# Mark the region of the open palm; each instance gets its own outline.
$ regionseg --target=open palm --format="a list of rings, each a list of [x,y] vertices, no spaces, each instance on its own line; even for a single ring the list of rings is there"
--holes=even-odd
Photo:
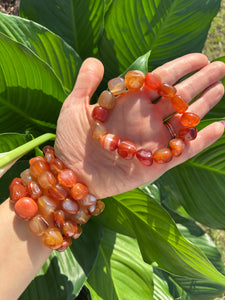
[[[90,129],[92,121],[91,114],[94,106],[89,104],[92,95],[103,77],[103,66],[98,60],[90,58],[83,63],[78,76],[75,87],[64,103],[58,121],[55,148],[56,154],[65,164],[76,172],[79,181],[88,185],[91,193],[100,198],[122,193],[138,186],[156,179],[169,169],[183,162],[201,151],[217,140],[224,133],[224,127],[222,123],[218,122],[212,124],[199,132],[197,137],[194,141],[188,142],[182,155],[165,164],[158,164],[154,162],[150,167],[143,166],[136,158],[128,161],[118,156],[116,152],[110,152],[101,147],[97,141],[92,138]],[[135,143],[139,149],[147,149],[153,152],[160,148],[167,146],[171,137],[163,121],[172,115],[170,122],[177,133],[182,126],[179,121],[180,115],[176,114],[171,104],[167,99],[161,98],[154,102],[158,97],[157,93],[144,89],[136,92],[129,92],[117,98],[117,103],[106,123],[107,131],[115,134],[123,140],[129,140]],[[182,96],[188,103],[200,93],[204,91],[198,99],[189,106],[189,111],[197,113],[202,118],[221,98],[224,92],[223,85],[217,81],[225,75],[225,65],[220,62],[209,63],[207,58],[201,54],[190,54],[167,63],[153,71],[160,76],[165,83],[174,84],[187,74],[196,71],[193,75],[176,84],[177,94]]]

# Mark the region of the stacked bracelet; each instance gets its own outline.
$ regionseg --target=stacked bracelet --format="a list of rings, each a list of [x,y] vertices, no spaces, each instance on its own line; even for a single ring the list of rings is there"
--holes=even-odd
[[[108,151],[113,151],[117,150],[119,156],[128,160],[133,159],[134,155],[143,165],[148,166],[152,165],[153,161],[160,163],[165,163],[170,162],[173,156],[178,157],[183,151],[185,146],[185,142],[195,139],[197,135],[196,125],[200,122],[200,117],[194,113],[186,112],[188,108],[187,102],[180,96],[176,92],[176,88],[166,83],[163,83],[160,77],[154,73],[150,72],[145,75],[141,71],[133,70],[126,73],[125,78],[118,77],[113,79],[108,82],[108,90],[103,91],[99,97],[98,101],[98,105],[94,107],[92,114],[93,122],[91,128],[93,138],[99,141],[100,145]],[[177,137],[175,134],[170,123],[165,121],[165,123],[173,139],[169,141],[169,146],[159,149],[154,153],[147,149],[137,149],[137,147],[132,141],[121,141],[119,137],[113,134],[107,132],[104,122],[106,122],[112,109],[119,100],[118,96],[127,92],[127,90],[134,91],[142,89],[144,87],[153,91],[157,91],[159,96],[169,99],[177,113],[181,114],[180,122],[185,127],[179,131]]]
[[[10,193],[10,199],[15,205],[15,213],[21,219],[29,222],[30,229],[38,236],[42,236],[43,243],[50,248],[59,251],[64,251],[72,242],[71,237],[77,239],[82,232],[81,225],[87,222],[92,215],[96,216],[102,212],[105,206],[103,202],[99,200],[89,193],[88,188],[85,184],[77,182],[76,174],[71,169],[65,168],[61,160],[57,159],[54,153],[54,149],[50,146],[46,146],[43,150],[45,157],[40,156],[33,158],[29,161],[30,168],[22,172],[19,178],[14,178],[9,187]]]

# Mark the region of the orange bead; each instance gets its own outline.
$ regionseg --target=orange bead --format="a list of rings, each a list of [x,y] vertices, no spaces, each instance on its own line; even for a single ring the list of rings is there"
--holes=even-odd
[[[189,112],[185,112],[187,113],[183,113],[183,115],[182,115],[180,120],[182,125],[188,127],[193,127],[199,124],[200,120],[200,118],[197,114]]]
[[[57,202],[53,199],[47,196],[41,196],[38,200],[37,202],[39,210],[39,211],[43,216],[47,217],[55,211],[57,207]]]
[[[83,199],[86,195],[87,197],[88,191],[88,187],[85,185],[81,183],[76,183],[71,189],[71,196],[74,198],[72,199],[79,200]]]
[[[64,168],[64,164],[63,163],[60,159],[56,158],[55,158],[54,162],[50,163],[49,166],[50,170],[53,174],[53,175],[57,177],[59,172]]]
[[[73,221],[74,220],[77,224],[84,224],[89,220],[90,216],[87,210],[83,209],[80,209],[76,214],[71,217]]]
[[[77,179],[75,174],[73,170],[69,169],[65,169],[61,171],[58,175],[58,179],[59,183],[66,187],[71,187],[76,183]]]
[[[21,184],[15,184],[11,187],[10,192],[10,200],[13,202],[17,202],[19,199],[27,196],[27,191],[25,187]]]
[[[92,215],[96,216],[103,212],[103,211],[105,207],[104,201],[103,203],[101,200],[98,200],[96,204],[96,208],[95,209],[92,213]]]
[[[153,158],[156,163],[161,164],[166,163],[172,160],[172,153],[170,149],[168,148],[160,148],[162,149],[158,149],[153,155]]]
[[[102,123],[98,121],[94,121],[91,126],[91,129],[92,137],[97,140],[100,140],[107,132],[106,128],[103,123]]]
[[[82,233],[82,231],[83,231],[81,226],[79,225],[77,225],[77,232],[71,237],[75,239],[79,238]]]
[[[77,231],[77,223],[76,225],[75,221],[71,220],[66,220],[63,225],[62,231],[64,236],[69,237],[70,237],[74,236]]]
[[[42,150],[44,154],[45,154],[50,151],[51,153],[53,151],[54,153],[54,148],[52,146],[48,145],[46,146],[42,149]]]
[[[58,210],[54,212],[53,215],[53,220],[54,224],[57,228],[61,229],[65,220],[65,214],[63,210]]]
[[[70,237],[63,237],[63,241],[62,246],[56,249],[56,251],[61,252],[65,251],[72,243],[72,241]]]
[[[29,160],[29,165],[30,165],[37,161],[41,161],[45,162],[45,159],[41,156],[37,156],[32,158]]]
[[[23,184],[22,181],[22,179],[17,177],[13,179],[9,187],[9,190],[11,190],[14,185],[19,184]]]
[[[23,197],[16,202],[15,207],[15,212],[19,218],[25,221],[29,220],[34,217],[37,213],[38,212],[38,208],[37,204],[32,198],[28,197]]]
[[[49,226],[47,221],[44,218],[44,217],[39,214],[35,216],[29,221],[29,226],[33,233],[35,233],[37,236],[41,236],[43,233],[48,227]]]
[[[61,184],[57,184],[48,189],[48,192],[50,196],[51,197],[56,200],[61,201],[65,200],[66,196],[67,198],[68,193],[66,189],[61,186],[59,185]]]
[[[61,233],[59,229],[55,228],[49,228],[43,233],[42,238],[42,240],[44,244],[48,247],[52,249],[56,249],[62,246],[63,242],[63,238]]]
[[[45,152],[45,159],[47,163],[53,163],[55,159],[55,155],[53,150],[49,150]]]
[[[79,206],[77,202],[69,198],[66,198],[62,203],[62,209],[66,212],[70,214],[76,214],[79,209]]]
[[[146,72],[145,79],[145,87],[150,90],[155,90],[159,89],[159,88],[161,84],[161,79],[158,75],[151,72],[147,73]]]
[[[109,151],[115,151],[118,147],[120,142],[120,138],[117,136],[113,134],[107,134],[105,135],[101,138],[99,142],[100,142],[100,145],[104,148]]]
[[[179,129],[178,136],[185,141],[189,141],[194,140],[197,136],[197,131],[196,127],[186,127],[188,128],[184,128],[180,130]]]
[[[181,155],[185,147],[185,144],[183,140],[179,138],[175,138],[175,139],[170,140],[169,145],[170,148],[173,156],[177,157]]]
[[[38,184],[34,181],[30,181],[27,185],[27,191],[29,195],[29,196],[35,200],[36,200],[40,197],[42,196],[42,191]]]
[[[143,72],[136,70],[130,70],[132,71],[128,71],[125,76],[125,84],[128,90],[134,91],[137,90],[141,89],[145,81],[145,76]]]
[[[47,189],[51,187],[57,183],[57,181],[53,174],[49,171],[42,171],[44,172],[40,173],[37,179],[37,180],[39,184],[43,189]]]
[[[49,169],[49,168],[46,162],[41,160],[36,160],[38,161],[33,162],[30,167],[30,172],[31,176],[35,177],[36,179],[39,175],[39,174],[43,172],[44,171],[48,171]]]
[[[180,113],[184,113],[188,108],[188,104],[181,96],[175,95],[174,97],[170,99],[173,106],[176,111],[176,112]]]
[[[159,88],[158,90],[158,94],[163,97],[170,98],[174,97],[176,93],[176,88],[171,85],[170,85],[166,83],[162,83]]]
[[[100,106],[109,110],[113,108],[115,106],[116,102],[116,100],[113,94],[110,92],[106,90],[104,91],[100,94],[100,95],[98,99],[98,103]]]
[[[133,159],[134,156],[136,152],[137,148],[135,144],[129,141],[122,141],[119,145],[117,150],[119,155],[123,158],[127,160],[129,160]]]
[[[151,166],[153,162],[153,156],[151,152],[149,151],[144,150],[140,150],[136,152],[136,156],[139,161],[145,166]]]
[[[20,175],[20,176],[22,180],[23,185],[27,185],[28,183],[29,182],[33,180],[33,179],[30,173],[30,169],[27,169],[23,171]]]
[[[119,77],[112,79],[108,82],[108,87],[110,91],[113,95],[118,95],[125,92],[126,90],[125,82],[123,78]]]

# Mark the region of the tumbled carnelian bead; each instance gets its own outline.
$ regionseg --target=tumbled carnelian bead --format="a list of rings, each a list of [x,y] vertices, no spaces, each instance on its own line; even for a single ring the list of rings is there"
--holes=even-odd
[[[30,172],[31,176],[32,176],[36,178],[40,175],[39,174],[43,172],[44,171],[50,170],[49,169],[49,168],[46,162],[41,160],[39,160],[35,161],[35,162],[31,164],[30,168]]]
[[[55,159],[55,155],[53,150],[49,150],[45,152],[45,159],[49,164],[54,162]]]
[[[161,164],[166,163],[172,160],[172,153],[170,149],[168,148],[160,148],[162,149],[158,149],[153,155],[153,158],[155,162]]]
[[[69,198],[65,198],[67,199],[63,200],[62,205],[62,209],[66,212],[70,214],[76,214],[79,209],[79,206],[77,202]]]
[[[161,84],[161,79],[159,75],[158,77],[158,75],[151,72],[147,72],[149,73],[146,73],[145,78],[145,87],[150,90],[155,90],[159,89],[159,88]]]
[[[82,231],[83,231],[81,226],[79,225],[77,225],[77,232],[71,237],[75,239],[79,238],[82,233]]]
[[[45,162],[45,159],[41,156],[37,156],[32,158],[29,160],[29,165],[30,165],[37,161],[41,161]]]
[[[67,190],[58,184],[55,185],[48,189],[48,192],[50,196],[54,199],[59,201],[63,201],[66,197],[68,194]]]
[[[53,215],[53,219],[54,225],[60,229],[61,229],[65,220],[65,214],[63,210],[56,210],[58,211],[54,211]]]
[[[113,151],[117,149],[119,145],[120,141],[120,138],[117,136],[113,134],[107,134],[105,135],[101,138],[99,142],[100,142],[100,145],[104,148],[109,151]]]
[[[194,140],[197,136],[197,131],[196,127],[185,127],[187,128],[180,129],[178,133],[178,136],[185,141],[189,141]]]
[[[62,246],[56,249],[55,250],[59,252],[62,252],[66,250],[72,243],[72,241],[70,237],[63,237],[63,241]]]
[[[100,106],[109,110],[113,108],[114,107],[116,103],[114,95],[110,92],[106,90],[104,91],[100,94],[100,95],[98,99],[98,103]]]
[[[176,112],[180,113],[184,113],[188,108],[188,104],[187,103],[181,96],[176,95],[170,99],[173,106],[176,111]]]
[[[14,185],[19,184],[23,184],[22,181],[22,179],[17,177],[13,179],[9,186],[9,190],[11,190]]]
[[[108,83],[108,87],[111,93],[115,95],[118,95],[126,91],[126,88],[124,79],[120,77],[116,77],[118,78],[111,79]]]
[[[44,218],[44,217],[39,214],[35,216],[29,221],[29,226],[33,233],[35,233],[35,235],[40,236],[42,235],[45,230],[49,227],[48,223]]]
[[[158,94],[163,97],[170,98],[174,97],[176,93],[176,88],[171,85],[170,85],[166,83],[162,83],[159,88],[158,90]]]
[[[86,195],[87,197],[88,191],[88,187],[85,185],[81,183],[77,183],[72,187],[70,192],[72,197],[74,197],[72,198],[76,200],[80,200],[83,199]]]
[[[125,76],[125,84],[128,90],[134,91],[137,90],[141,89],[145,81],[145,76],[143,72],[136,70],[130,70],[132,71],[128,71]]]
[[[61,233],[59,229],[55,228],[50,228],[46,229],[42,236],[42,240],[44,244],[48,247],[52,249],[56,249],[62,246],[63,242],[63,238]]]
[[[37,180],[39,184],[43,189],[47,189],[51,187],[57,183],[57,181],[53,174],[49,171],[42,171],[44,172],[40,173],[37,179]]]
[[[30,197],[34,199],[35,200],[42,196],[42,191],[38,184],[34,181],[30,181],[27,185],[27,191]]]
[[[131,160],[134,156],[136,152],[137,148],[135,144],[129,141],[122,141],[119,145],[117,150],[119,155],[123,158],[127,160]]]
[[[58,176],[58,173],[64,168],[64,164],[63,163],[60,159],[56,158],[55,158],[54,162],[49,164],[50,171],[52,172],[54,176]]]
[[[25,187],[21,184],[15,184],[11,187],[10,192],[10,200],[13,202],[17,202],[19,199],[24,197],[27,196],[27,191]]]
[[[140,150],[136,152],[136,156],[139,161],[144,165],[147,166],[151,166],[153,162],[153,156],[151,152],[149,151],[144,150]]]
[[[183,113],[183,115],[181,117],[180,121],[182,125],[188,127],[193,127],[200,123],[200,118],[197,114],[189,112],[185,112],[187,113]]]
[[[95,107],[92,112],[92,117],[95,121],[99,121],[104,123],[108,118],[109,116],[109,110],[100,106],[95,106]]]
[[[19,218],[20,218],[25,221],[29,220],[34,217],[37,213],[38,212],[38,208],[37,204],[32,198],[28,197],[22,197],[24,198],[20,198],[15,204],[15,212]]]
[[[39,198],[37,202],[39,210],[39,211],[43,216],[47,217],[56,210],[57,206],[57,202],[53,199],[49,197],[44,195]]]
[[[73,170],[69,169],[65,169],[61,171],[58,175],[58,179],[59,183],[66,187],[71,187],[75,184],[77,180],[76,175]]]
[[[96,199],[93,195],[89,194],[87,195],[83,198],[83,199],[79,201],[79,205],[84,207],[88,207],[94,205],[95,205],[97,200]]]
[[[92,213],[93,216],[96,216],[100,214],[104,210],[105,206],[104,202],[103,202],[100,200],[98,200],[96,204],[96,208],[95,209]]]
[[[107,132],[106,127],[105,128],[104,124],[99,121],[96,121],[92,123],[91,128],[92,137],[97,140],[101,139]]]
[[[185,144],[183,140],[179,138],[175,138],[175,139],[170,140],[169,145],[170,148],[173,156],[177,157],[181,155],[185,147]]]
[[[53,151],[54,153],[54,148],[52,146],[48,145],[46,146],[45,146],[42,150],[44,154],[45,154],[50,151]]]
[[[77,223],[76,225],[75,221],[71,220],[66,220],[63,225],[62,231],[64,236],[69,237],[70,237],[74,236],[77,231]]]
[[[29,182],[33,180],[33,179],[30,173],[30,169],[27,169],[23,171],[20,175],[21,178],[24,185],[27,185],[28,183]]]
[[[72,215],[71,219],[72,217],[72,221],[73,220],[78,224],[83,224],[87,223],[88,219],[89,221],[90,216],[86,210],[85,209],[81,209],[74,215]]]

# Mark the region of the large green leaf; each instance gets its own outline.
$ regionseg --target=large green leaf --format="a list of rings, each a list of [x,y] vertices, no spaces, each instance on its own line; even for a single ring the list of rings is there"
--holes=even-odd
[[[0,32],[0,79],[1,83],[0,88],[0,132],[5,132],[14,131],[23,133],[28,128],[39,128],[43,130],[55,130],[57,119],[62,103],[66,96],[61,83],[51,68],[26,47],[19,43],[14,41]]]
[[[134,239],[114,232],[105,228],[97,260],[89,276],[87,285],[91,293],[92,300],[122,300],[133,299],[137,300],[142,299],[147,299],[149,300],[153,299],[153,274],[151,266],[143,262],[138,246],[137,241]]]
[[[81,60],[72,47],[67,44],[64,40],[44,27],[36,23],[21,18],[8,15],[0,13],[0,31],[9,37],[21,43],[25,46],[31,50],[36,54],[50,66],[61,81],[65,90],[69,92],[72,90],[79,68],[81,64]]]
[[[213,266],[204,255],[199,248],[187,241],[179,232],[174,222],[166,211],[162,207],[162,206],[151,197],[141,191],[133,190],[133,191],[115,196],[106,199],[106,207],[105,211],[98,219],[98,221],[116,231],[128,234],[136,237],[142,254],[145,261],[149,263],[156,262],[159,267],[171,273],[193,279],[213,280],[219,283],[225,284],[225,279]]]

